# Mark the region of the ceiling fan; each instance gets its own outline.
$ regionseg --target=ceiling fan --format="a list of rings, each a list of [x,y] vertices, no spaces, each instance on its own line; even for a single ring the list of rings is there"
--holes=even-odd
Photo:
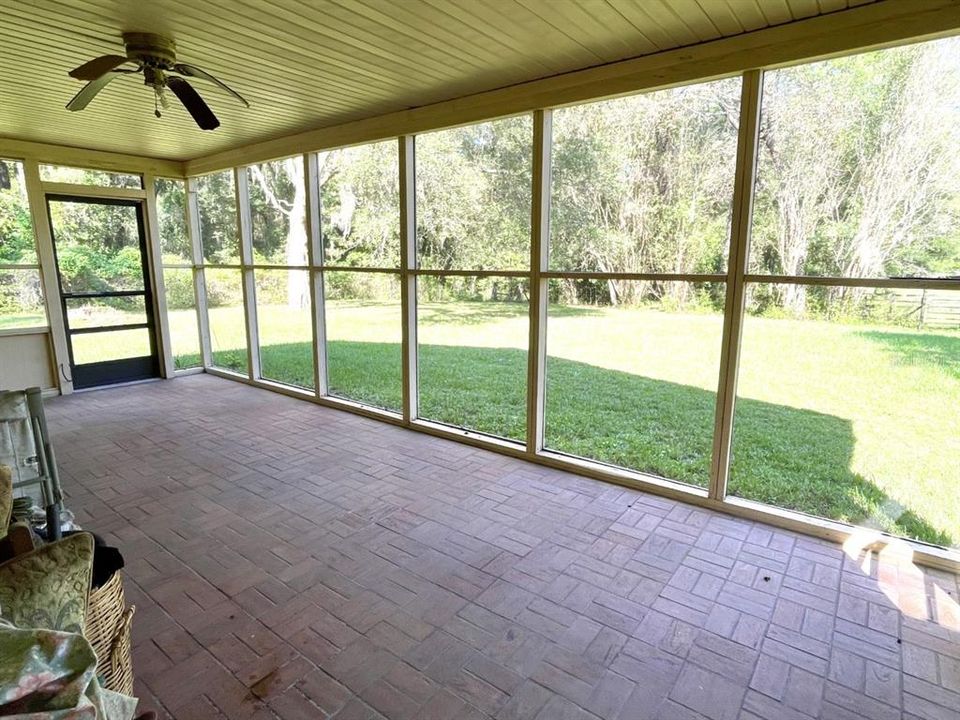
[[[176,62],[176,43],[171,39],[158,34],[129,32],[122,35],[127,55],[106,55],[98,57],[76,68],[68,73],[71,77],[89,82],[66,104],[66,109],[73,111],[83,110],[104,87],[115,78],[123,75],[143,73],[144,85],[154,88],[155,116],[161,117],[160,108],[168,108],[168,88],[177,98],[202,130],[215,130],[221,123],[200,95],[184,77],[199,78],[213,83],[249,108],[249,103],[238,93],[217,78],[195,66]],[[136,65],[136,68],[122,68],[126,64]]]

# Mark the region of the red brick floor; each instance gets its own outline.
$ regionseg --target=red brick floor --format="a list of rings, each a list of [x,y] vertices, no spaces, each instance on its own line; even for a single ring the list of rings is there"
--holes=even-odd
[[[629,719],[960,718],[960,617],[956,576],[920,570],[896,552],[867,553],[556,471],[224,380],[202,375],[51,400],[47,409],[70,503],[82,525],[108,536],[127,556],[127,598],[135,604],[135,670],[141,702],[175,718],[370,718]]]

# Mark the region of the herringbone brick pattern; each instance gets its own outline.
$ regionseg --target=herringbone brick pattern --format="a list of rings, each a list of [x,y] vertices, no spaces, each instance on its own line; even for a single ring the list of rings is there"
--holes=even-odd
[[[896,552],[867,553],[537,466],[209,376],[194,377],[54,399],[48,410],[70,503],[82,524],[118,544],[127,558],[127,595],[135,604],[135,672],[143,704],[175,718],[482,719],[653,719],[960,718],[960,615],[957,576],[918,569]]]

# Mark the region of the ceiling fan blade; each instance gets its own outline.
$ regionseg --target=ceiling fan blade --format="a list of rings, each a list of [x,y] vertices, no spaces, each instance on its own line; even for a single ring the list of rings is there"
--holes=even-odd
[[[242,96],[227,85],[212,75],[201,69],[188,64],[179,63],[173,66],[174,71],[187,76],[200,78],[214,83],[231,95],[245,106],[249,108],[249,104]]]
[[[76,68],[68,73],[71,77],[81,80],[91,81],[97,79],[103,75],[125,63],[130,61],[126,56],[112,55],[105,55],[94,59]]]
[[[120,75],[108,72],[93,80],[88,83],[67,103],[66,108],[71,111],[76,111],[83,110],[92,100],[108,83]]]
[[[212,111],[195,89],[184,79],[176,77],[168,77],[167,85],[178,98],[196,122],[199,127],[204,130],[214,130],[221,124]]]

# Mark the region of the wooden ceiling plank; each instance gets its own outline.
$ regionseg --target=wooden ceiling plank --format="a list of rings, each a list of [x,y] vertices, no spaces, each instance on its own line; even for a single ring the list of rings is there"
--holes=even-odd
[[[684,25],[683,31],[679,36],[675,31],[676,27],[664,27],[653,14],[648,13],[649,3],[644,0],[606,0],[609,4],[635,27],[644,29],[644,34],[656,47],[658,51],[679,47],[685,44],[692,36]]]
[[[100,93],[86,109],[79,113],[72,113],[64,108],[65,104],[83,84],[61,86],[39,81],[30,86],[34,93],[21,104],[15,99],[4,104],[6,108],[20,107],[46,110],[39,115],[44,120],[60,124],[61,129],[67,129],[74,123],[82,120],[98,118],[117,127],[117,108],[122,107],[132,111],[129,119],[141,118],[150,123],[152,131],[158,131],[157,120],[154,115],[153,96],[140,85],[121,87],[122,79],[111,84]],[[217,115],[223,120],[229,117],[244,126],[247,131],[256,129],[275,130],[284,126],[271,119],[269,114],[253,114],[221,93],[208,92],[206,86],[201,89],[204,97]],[[164,116],[179,112],[182,108],[174,97],[169,97],[169,108],[160,110]],[[5,96],[10,96],[23,87],[1,83]],[[350,107],[330,106],[329,113],[348,112]],[[383,105],[393,110],[402,109],[393,103]],[[10,116],[8,112],[0,123]],[[30,122],[39,122],[35,116]],[[184,114],[183,119],[189,120],[189,116]]]
[[[303,13],[303,3],[297,2],[293,9],[274,0],[261,0],[257,3],[243,5],[247,10],[242,16],[253,23],[251,27],[261,29],[270,28],[273,32],[272,39],[282,42],[296,38],[300,41],[296,46],[303,54],[315,56],[317,50],[322,51],[324,57],[344,56],[352,62],[369,63],[374,76],[383,70],[383,60],[392,63],[398,75],[408,77],[410,72],[420,72],[442,81],[459,75],[459,66],[464,60],[442,52],[438,58],[435,49],[422,42],[413,47],[396,41],[396,36],[369,34],[359,37],[362,26],[357,21],[363,17],[351,12],[346,18],[334,14],[339,7],[329,3],[322,20]],[[219,0],[206,0],[210,2],[218,2],[225,12],[240,7],[238,3]],[[465,64],[480,66],[474,61]]]
[[[656,46],[635,32],[633,43],[623,37],[626,24],[623,20],[624,16],[603,0],[586,0],[574,3],[541,3],[536,0],[514,0],[537,15],[554,28],[595,55],[603,62],[611,62],[626,56],[646,54],[656,50]],[[618,31],[611,34],[611,28]]]
[[[659,30],[658,26],[647,18],[646,23],[638,23],[636,16],[631,17],[630,14],[617,7],[614,0],[604,0],[613,12],[622,19],[622,21],[629,24],[645,44],[649,45],[649,53],[657,52],[663,49],[663,45],[653,39]]]
[[[818,15],[820,10],[816,0],[787,0],[790,9],[791,15],[794,20],[798,20]]]
[[[533,52],[537,58],[551,66],[551,74],[589,65],[596,55],[576,42],[572,41],[566,34],[558,30],[521,4],[513,0],[513,9],[511,15],[510,31],[518,48],[527,53]],[[494,32],[503,25],[500,0],[476,0],[472,3],[468,0],[466,4],[476,16],[484,22],[489,32]],[[536,42],[531,42],[531,38],[536,38]]]
[[[700,42],[709,41],[723,36],[723,34],[713,21],[710,15],[705,12],[697,0],[660,0],[668,3],[672,12],[694,32]]]
[[[787,0],[758,0],[758,3],[771,26],[791,22],[793,19]]]
[[[443,12],[436,17],[443,17],[447,35],[455,37],[457,24],[473,27],[489,47],[489,52],[496,54],[496,47],[501,44],[504,49],[518,57],[527,57],[541,68],[544,75],[560,72],[578,64],[597,62],[594,55],[584,56],[584,52],[567,38],[525,8],[510,0],[508,16],[504,11],[504,1],[499,0],[492,6],[483,0],[473,0],[467,3],[446,2],[441,5]],[[412,4],[394,3],[380,0],[385,12],[395,14],[414,15]],[[505,56],[502,49],[494,63],[500,64]],[[537,38],[538,42],[531,42],[531,38]],[[432,23],[435,28],[440,23]]]
[[[713,24],[722,36],[731,36],[741,33],[745,31],[744,25],[725,0],[697,0],[698,5],[704,14],[708,16]]]
[[[684,19],[674,8],[671,0],[649,0],[643,3],[647,14],[676,39],[675,47],[688,46],[714,38],[696,32],[693,26]]]
[[[529,55],[529,48],[512,41],[509,35],[502,32],[490,32],[490,28],[466,8],[452,1],[434,3],[429,0],[421,0],[415,3],[397,3],[381,0],[367,0],[367,5],[375,7],[394,22],[398,21],[421,32],[428,28],[434,33],[440,33],[444,38],[444,44],[468,48],[488,71],[492,66],[501,68],[512,63],[534,72],[550,72],[549,66]],[[511,25],[513,17],[501,14],[501,26]]]
[[[120,86],[121,79],[107,87],[83,112],[75,113],[66,110],[64,105],[82,84],[60,86],[57,82],[37,81],[32,85],[33,95],[14,99],[4,103],[5,107],[14,107],[22,103],[21,107],[45,111],[38,114],[34,112],[27,122],[49,121],[59,123],[64,130],[75,122],[100,115],[113,126],[119,126],[117,108],[127,108],[132,112],[123,118],[124,121],[142,118],[155,125],[152,95],[139,85]],[[231,128],[242,126],[245,133],[259,129],[279,130],[289,126],[289,118],[270,113],[252,113],[223,94],[209,92],[205,86],[202,94],[222,121],[229,117],[234,123]],[[17,94],[24,87],[0,82],[0,88],[4,88],[4,95],[8,97]],[[333,114],[346,114],[352,112],[349,106],[331,106],[327,110]],[[178,111],[182,108],[175,98],[170,98],[169,109],[160,111],[165,114]],[[394,102],[379,103],[380,107],[395,110],[404,108]],[[11,118],[6,111],[0,118],[0,123],[8,122]]]
[[[764,15],[760,5],[760,0],[723,0],[731,12],[743,28],[745,32],[751,32],[769,26],[768,18]]]
[[[847,0],[817,0],[818,8],[820,13],[824,14],[841,11],[848,8]]]
[[[497,53],[475,43],[466,43],[462,37],[458,37],[456,28],[448,29],[438,23],[424,23],[421,16],[415,14],[409,5],[402,3],[366,3],[359,0],[351,0],[346,4],[333,0],[333,6],[347,12],[353,13],[354,17],[369,21],[362,27],[376,28],[376,33],[408,38],[430,51],[453,58],[460,62],[473,65],[479,69],[484,69],[487,63],[501,63],[504,58],[503,52]]]

